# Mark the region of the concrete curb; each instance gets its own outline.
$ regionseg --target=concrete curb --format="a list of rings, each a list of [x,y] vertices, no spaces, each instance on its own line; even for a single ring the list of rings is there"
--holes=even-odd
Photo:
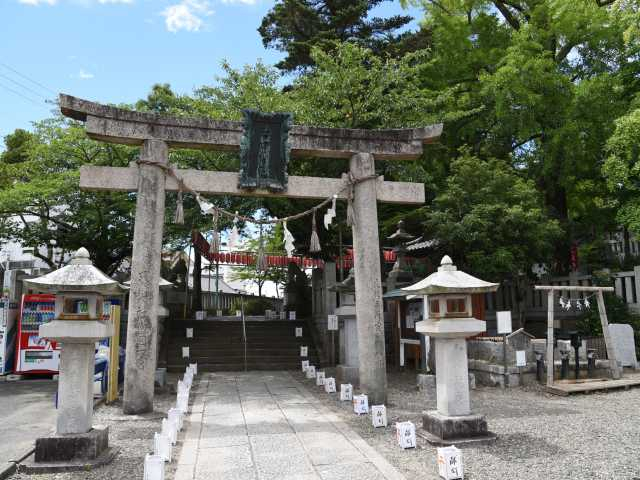
[[[9,462],[6,468],[3,468],[0,472],[0,480],[3,480],[8,478],[13,475],[16,471],[17,467],[16,468],[16,463],[10,462]]]
[[[8,462],[9,464],[7,467],[0,471],[0,480],[4,480],[8,478],[14,474],[17,470],[19,463],[23,461],[23,460],[31,455],[35,452],[35,448],[32,448],[26,452],[17,460]]]

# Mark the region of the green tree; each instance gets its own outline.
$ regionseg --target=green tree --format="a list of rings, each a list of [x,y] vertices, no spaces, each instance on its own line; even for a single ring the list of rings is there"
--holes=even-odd
[[[378,55],[400,55],[412,49],[427,47],[428,36],[422,32],[412,32],[396,33],[413,19],[408,15],[395,15],[389,18],[369,17],[370,10],[388,0],[340,0],[336,1],[318,0],[278,0],[264,18],[258,30],[262,38],[265,48],[274,48],[287,54],[286,58],[276,66],[281,69],[289,72],[307,68],[315,64],[311,53],[313,48],[318,47],[325,51],[332,51],[337,43],[353,42],[370,49]]]
[[[617,220],[640,237],[640,108],[636,108],[628,114],[619,118],[616,122],[616,128],[608,143],[609,156],[603,166],[603,170],[608,182],[609,187],[617,200],[619,207],[617,215]]]
[[[456,157],[461,146],[467,146],[480,158],[500,158],[511,164],[534,181],[538,190],[543,192],[547,212],[559,221],[565,233],[556,245],[553,265],[557,271],[568,271],[570,246],[575,241],[586,242],[595,241],[615,225],[608,191],[600,171],[605,155],[605,145],[613,130],[615,118],[626,112],[629,102],[638,88],[637,76],[640,69],[636,40],[626,41],[632,28],[630,17],[637,19],[637,2],[582,0],[569,2],[558,0],[513,1],[491,0],[425,0],[410,2],[425,6],[424,27],[432,32],[431,60],[424,70],[423,84],[436,91],[454,87],[455,91],[446,110],[476,112],[446,123],[442,144],[448,148],[440,152],[445,172],[439,182],[445,182],[448,159]]]
[[[439,250],[450,255],[461,268],[467,268],[483,277],[496,281],[503,279],[506,272],[511,272],[511,278],[529,274],[533,263],[548,260],[551,256],[554,242],[560,233],[557,223],[546,216],[542,200],[532,181],[520,176],[506,163],[498,159],[481,160],[466,152],[451,163],[451,173],[446,182],[445,188],[440,192],[431,206],[425,209],[426,220],[425,227],[440,243]]]
[[[110,274],[118,268],[124,259],[130,256],[133,230],[133,213],[134,199],[124,193],[101,193],[83,192],[79,190],[79,166],[84,165],[126,166],[134,158],[135,150],[125,147],[98,143],[87,139],[82,125],[75,122],[55,118],[37,123],[33,134],[18,130],[5,141],[7,149],[0,158],[0,171],[3,179],[0,191],[0,237],[4,241],[15,240],[27,246],[37,247],[55,245],[65,253],[69,253],[83,246],[89,250],[96,266]],[[50,247],[46,254],[37,250],[33,253],[53,268],[57,268]]]

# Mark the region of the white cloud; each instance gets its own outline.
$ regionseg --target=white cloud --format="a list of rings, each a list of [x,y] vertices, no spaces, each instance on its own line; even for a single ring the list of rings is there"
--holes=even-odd
[[[55,5],[57,2],[57,0],[18,0],[19,3],[27,5],[35,6],[39,6],[40,4]]]
[[[254,5],[258,3],[258,0],[222,0],[222,3],[229,4],[237,4]]]
[[[78,76],[79,79],[84,80],[94,79],[94,74],[86,71],[84,69],[80,69],[80,70],[77,76]]]
[[[134,0],[98,0],[98,3],[103,4],[132,4]]]
[[[165,17],[166,28],[171,32],[175,33],[181,30],[185,30],[191,32],[198,32],[204,25],[203,16],[211,16],[214,12],[210,8],[210,2],[207,0],[182,0],[180,3],[168,6],[161,14]]]

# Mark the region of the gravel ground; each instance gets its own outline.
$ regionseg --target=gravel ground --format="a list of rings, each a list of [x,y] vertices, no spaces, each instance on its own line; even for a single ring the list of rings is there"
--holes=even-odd
[[[94,424],[108,425],[110,429],[109,440],[111,446],[119,447],[120,451],[112,463],[106,466],[90,471],[32,475],[17,472],[9,480],[118,480],[122,479],[131,480],[142,479],[144,471],[144,458],[147,453],[153,453],[153,433],[161,430],[161,422],[169,410],[175,403],[175,393],[168,392],[155,395],[154,413],[139,415],[123,415],[121,400],[111,405],[101,405],[94,411]],[[175,463],[166,465],[166,474],[174,475]]]
[[[499,436],[494,444],[462,447],[465,479],[470,480],[498,479],[537,480],[597,479],[640,480],[640,389],[564,397],[549,395],[536,386],[509,389],[479,388],[471,392],[472,409],[487,416],[489,428]],[[372,428],[370,416],[354,416],[349,402],[339,402],[336,395],[329,395],[299,374],[299,378],[318,398],[338,412],[348,424],[410,480],[438,480],[435,448],[419,437],[417,449],[403,451],[397,446],[393,424],[397,421],[411,420],[418,428],[422,426],[421,411],[436,409],[435,389],[420,393],[415,389],[415,373],[391,373],[389,377],[388,428]],[[327,377],[334,374],[328,369]]]

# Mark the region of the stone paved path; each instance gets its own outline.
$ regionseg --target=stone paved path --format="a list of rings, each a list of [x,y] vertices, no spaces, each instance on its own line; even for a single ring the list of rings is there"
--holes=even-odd
[[[181,441],[174,480],[236,479],[249,480],[277,479],[282,480],[334,480],[347,479],[380,480],[385,479],[404,480],[403,476],[334,414],[316,400],[305,387],[288,372],[259,372],[235,373],[201,374],[199,383],[192,388],[193,405]]]

